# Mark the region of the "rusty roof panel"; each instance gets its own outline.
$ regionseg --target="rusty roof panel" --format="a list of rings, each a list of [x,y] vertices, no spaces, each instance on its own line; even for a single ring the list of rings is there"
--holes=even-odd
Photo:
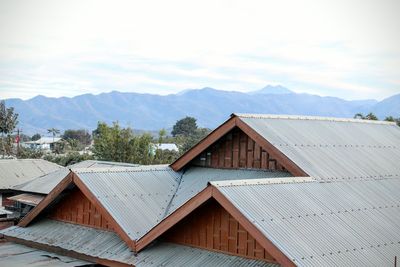
[[[27,205],[36,206],[44,197],[44,195],[32,194],[27,193],[23,193],[23,194],[16,195],[8,198],[8,199],[20,202]]]
[[[400,128],[393,123],[388,122],[359,120],[293,116],[282,116],[247,114],[236,114],[239,118],[271,143],[309,175],[317,179],[327,180],[369,178],[385,178],[400,175],[400,169],[397,164],[400,160]]]
[[[313,181],[297,183],[273,184],[263,183],[255,184],[237,183],[233,185],[212,183],[224,196],[240,210],[242,214],[256,226],[270,240],[298,266],[391,266],[394,262],[394,257],[400,255],[400,177],[389,179],[374,179],[366,180],[362,178],[357,180],[329,182]]]

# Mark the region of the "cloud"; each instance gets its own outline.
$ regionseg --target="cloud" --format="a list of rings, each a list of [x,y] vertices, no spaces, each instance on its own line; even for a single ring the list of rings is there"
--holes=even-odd
[[[66,1],[58,2],[43,0],[32,2],[4,0],[0,5],[0,98],[16,97],[27,98],[40,94],[52,96],[72,96],[83,93],[96,93],[113,90],[168,94],[191,88],[210,86],[225,90],[248,91],[258,89],[270,83],[285,85],[296,91],[338,96],[350,99],[357,98],[384,98],[399,91],[398,78],[400,74],[400,19],[396,12],[400,5],[398,1],[343,1],[252,1],[146,1],[142,2],[126,1]]]

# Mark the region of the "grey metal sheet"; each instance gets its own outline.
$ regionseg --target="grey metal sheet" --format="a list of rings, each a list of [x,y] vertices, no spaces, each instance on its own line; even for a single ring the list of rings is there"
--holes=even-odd
[[[237,114],[237,116],[271,143],[294,162],[309,175],[317,179],[327,180],[369,178],[382,178],[400,175],[400,169],[398,164],[400,160],[400,128],[393,123],[348,119],[340,119],[313,117],[283,116],[248,114]]]
[[[63,167],[51,162],[46,161],[41,159],[0,159],[0,189],[9,189],[19,184],[25,183],[38,177],[62,169]]]
[[[184,172],[177,191],[175,194],[168,211],[168,214],[170,214],[185,203],[192,198],[198,193],[205,189],[209,181],[217,181],[234,180],[251,179],[275,177],[288,177],[292,176],[290,173],[281,171],[258,170],[254,169],[221,169],[198,167],[191,167]]]
[[[28,266],[39,267],[62,266],[69,267],[78,266],[82,266],[92,264],[91,262],[84,261],[44,251],[28,247],[23,245],[10,242],[0,242],[0,258],[1,266],[13,266],[17,267]]]
[[[62,169],[56,171],[36,178],[23,184],[17,185],[13,187],[13,189],[26,192],[38,193],[43,194],[47,194],[64,178],[68,175],[70,171],[66,168],[62,168]]]
[[[298,183],[274,184],[233,184],[235,185],[213,183],[256,227],[284,253],[299,266],[393,266],[395,256],[400,254],[400,177],[388,179],[374,179],[366,180],[362,178],[357,180],[329,182],[313,181]]]
[[[154,165],[152,166],[142,166],[134,168],[125,169],[99,170],[86,170],[77,171],[77,174],[82,181],[97,198],[132,240],[137,240],[143,236],[163,219],[165,215],[170,202],[177,189],[180,179],[181,174],[174,171],[169,167],[165,165],[158,166]]]
[[[99,160],[88,160],[80,162],[67,166],[69,168],[109,168],[128,167],[134,167],[141,166],[138,164],[127,163],[119,162],[101,161]]]
[[[135,255],[119,237],[115,233],[88,227],[66,223],[45,219],[34,224],[26,228],[16,226],[0,231],[4,235],[43,244],[77,252],[78,253],[98,258],[121,262],[140,267],[149,266],[254,266],[277,267],[278,265],[272,264],[257,260],[248,259],[181,245],[162,242],[157,242]]]
[[[22,193],[24,194],[19,194],[8,198],[8,199],[20,202],[28,205],[35,206],[40,203],[40,202],[44,197],[44,195],[32,194],[26,193]]]

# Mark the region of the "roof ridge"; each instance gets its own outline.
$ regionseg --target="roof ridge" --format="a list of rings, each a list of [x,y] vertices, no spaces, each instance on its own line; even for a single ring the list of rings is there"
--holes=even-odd
[[[311,177],[281,177],[277,178],[262,178],[254,179],[234,180],[212,181],[208,182],[212,185],[218,187],[242,186],[260,185],[277,184],[281,184],[302,183],[316,182],[318,181]]]
[[[231,117],[232,116],[243,118],[266,119],[277,119],[300,120],[307,120],[324,121],[345,122],[364,123],[377,124],[392,125],[396,125],[396,123],[395,122],[383,121],[367,120],[350,118],[340,118],[332,117],[314,116],[297,115],[273,114],[262,114],[240,113],[232,113]]]

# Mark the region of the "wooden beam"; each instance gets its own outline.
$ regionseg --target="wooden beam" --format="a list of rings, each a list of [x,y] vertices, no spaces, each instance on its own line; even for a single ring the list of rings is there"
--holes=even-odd
[[[285,267],[285,266],[292,267],[297,266],[293,262],[270,241],[261,231],[240,212],[219,190],[211,185],[212,189],[212,196],[227,212],[231,214],[231,216],[235,218],[242,226],[268,253],[276,259],[278,263]]]
[[[91,203],[95,205],[95,206],[107,220],[112,226],[112,227],[116,233],[120,236],[133,251],[136,252],[136,242],[129,237],[129,236],[122,228],[117,222],[114,218],[101,203],[98,199],[89,189],[82,181],[77,174],[73,173],[73,176],[72,176],[74,184],[80,189],[85,196],[87,198],[88,198]]]
[[[18,223],[18,226],[25,227],[31,222],[50,204],[70,185],[72,184],[72,178],[73,174],[71,172],[63,179],[62,179],[60,183],[50,191],[48,195],[31,211]]]
[[[240,119],[240,117],[236,117],[236,126],[244,132],[251,138],[256,142],[265,150],[269,153],[271,157],[275,159],[279,162],[294,176],[299,176],[301,177],[306,176],[310,176],[283,153],[262,136],[256,131]]]
[[[174,170],[178,171],[182,169],[185,165],[197,156],[215,142],[220,138],[227,133],[236,126],[235,121],[236,123],[236,117],[231,117],[231,118],[214,130],[197,144],[185,153],[169,166]]]
[[[120,267],[133,266],[128,264],[127,264],[111,260],[100,258],[95,257],[77,252],[71,250],[67,250],[59,247],[55,247],[50,245],[43,244],[32,241],[25,240],[18,238],[6,236],[5,237],[6,240],[12,242],[27,246],[33,248],[50,252],[69,257],[75,258],[81,260],[99,264],[106,266],[113,266]]]
[[[151,230],[137,242],[136,247],[137,251],[141,250],[153,241],[158,237],[169,229],[181,220],[206,201],[211,198],[211,194],[212,188],[207,186],[206,188],[175,211],[166,218]]]

